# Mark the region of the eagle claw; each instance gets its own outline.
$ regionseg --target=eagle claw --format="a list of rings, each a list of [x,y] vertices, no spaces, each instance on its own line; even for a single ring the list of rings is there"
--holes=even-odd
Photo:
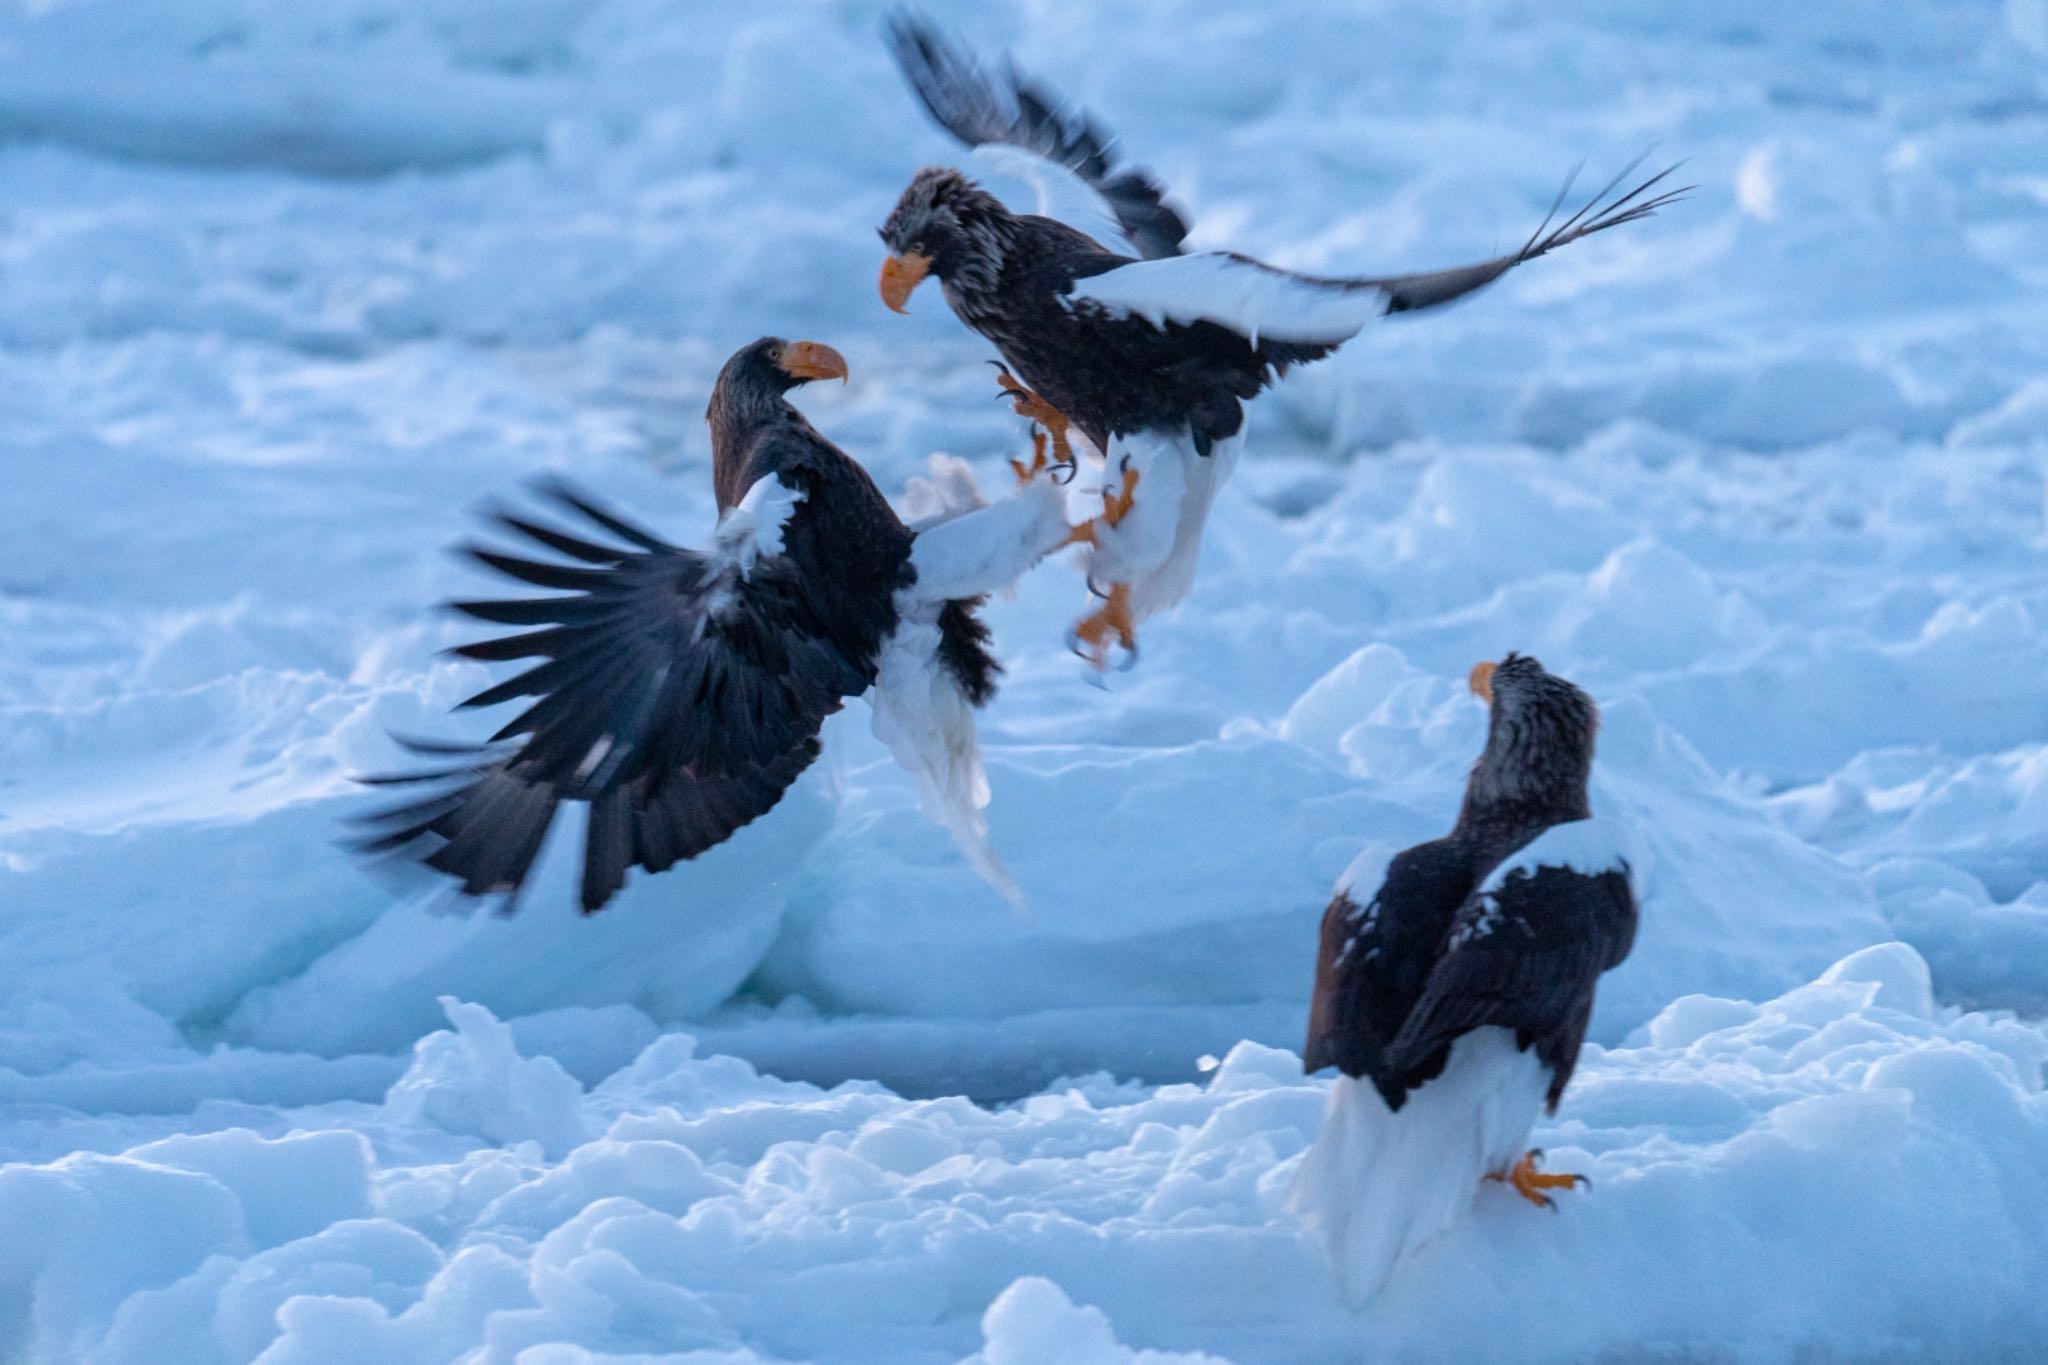
[[[1011,401],[1014,411],[1042,428],[1051,439],[1054,467],[1072,470],[1078,467],[1068,436],[1071,424],[1068,418],[1040,396],[1025,387],[1001,364],[990,361],[997,369],[1001,396]]]
[[[1506,1172],[1489,1172],[1485,1179],[1509,1184],[1519,1195],[1530,1202],[1557,1212],[1559,1208],[1552,1198],[1542,1192],[1547,1189],[1590,1187],[1590,1179],[1578,1173],[1547,1173],[1539,1171],[1538,1164],[1543,1155],[1542,1149],[1531,1149]]]
[[[1130,584],[1113,584],[1103,607],[1075,624],[1068,634],[1068,645],[1076,654],[1089,662],[1099,674],[1109,668],[1108,653],[1112,635],[1125,655],[1123,661],[1117,665],[1117,671],[1129,671],[1137,663],[1138,649],[1130,603],[1131,593]]]

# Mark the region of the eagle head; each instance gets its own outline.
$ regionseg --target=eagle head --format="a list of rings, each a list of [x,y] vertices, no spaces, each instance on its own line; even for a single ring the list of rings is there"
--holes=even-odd
[[[1536,658],[1512,652],[1499,661],[1475,664],[1469,679],[1471,690],[1490,705],[1487,745],[1473,769],[1468,793],[1482,799],[1583,809],[1599,720],[1598,708],[1589,694],[1568,680],[1548,672]]]
[[[712,389],[707,418],[723,410],[734,412],[759,412],[764,405],[774,405],[791,389],[820,378],[848,378],[847,362],[835,348],[816,341],[792,341],[766,336],[736,351],[722,368]]]
[[[910,294],[929,273],[970,291],[993,287],[1002,261],[1003,227],[1010,217],[1004,206],[959,171],[929,166],[914,176],[878,233],[891,254],[882,267],[881,292],[886,305],[901,313]]]

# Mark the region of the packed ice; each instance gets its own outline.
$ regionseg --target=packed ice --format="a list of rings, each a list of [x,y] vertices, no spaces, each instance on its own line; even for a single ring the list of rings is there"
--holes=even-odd
[[[918,517],[958,515],[1030,450],[977,341],[928,289],[898,318],[876,299],[877,225],[918,165],[963,161],[903,88],[879,36],[885,4],[713,9],[643,0],[76,0],[1,13],[0,507],[0,1360],[12,1362],[659,1362],[2034,1361],[2048,1337],[2048,485],[2048,4],[1556,4],[939,4],[935,16],[1088,106],[1191,212],[1193,244],[1319,274],[1390,274],[1485,258],[1522,242],[1575,164],[1618,165],[1653,143],[1701,186],[1690,203],[1544,258],[1441,313],[1385,320],[1257,402],[1184,603],[1145,622],[1138,666],[1098,687],[1061,638],[1092,600],[1070,554],[986,605],[1007,677],[979,725],[988,841],[1017,888],[1013,906],[965,860],[858,705],[827,722],[824,758],[767,818],[581,919],[571,824],[513,917],[474,913],[341,849],[362,775],[402,762],[391,734],[439,733],[486,672],[441,653],[473,632],[435,607],[481,581],[447,553],[479,506],[560,473],[677,543],[702,545],[716,521],[703,405],[723,357],[763,334],[829,342],[852,375],[794,400]],[[1491,1185],[1361,1307],[1348,1305],[1284,1200],[1331,1089],[1298,1061],[1318,919],[1339,877],[1448,830],[1486,723],[1465,671],[1516,649],[1600,700],[1593,860],[1625,848],[1643,915],[1634,955],[1605,978],[1579,1074],[1533,1141],[1593,1182],[1550,1215]],[[1021,545],[1048,510],[1016,505]]]

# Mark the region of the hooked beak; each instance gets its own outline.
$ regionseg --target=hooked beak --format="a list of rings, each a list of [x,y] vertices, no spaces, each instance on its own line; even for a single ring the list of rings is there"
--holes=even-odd
[[[786,373],[805,381],[828,378],[838,378],[845,382],[848,377],[848,368],[843,356],[835,349],[825,344],[811,341],[799,341],[788,344],[784,349],[779,365]]]
[[[906,302],[914,290],[930,271],[931,261],[930,257],[911,253],[891,255],[883,264],[880,279],[880,294],[886,306],[896,313],[907,313]]]
[[[1482,661],[1473,666],[1468,676],[1468,684],[1472,692],[1490,705],[1492,701],[1492,679],[1497,665],[1490,661]]]

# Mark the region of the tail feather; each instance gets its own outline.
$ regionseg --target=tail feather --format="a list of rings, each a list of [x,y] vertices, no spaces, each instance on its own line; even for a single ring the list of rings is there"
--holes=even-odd
[[[895,634],[884,645],[871,698],[874,731],[915,779],[926,814],[946,829],[971,865],[1004,899],[1021,904],[1020,891],[990,844],[985,814],[990,792],[979,749],[971,689],[945,658],[946,645],[936,611],[908,605]]]
[[[1399,1111],[1391,1110],[1367,1078],[1340,1077],[1333,1083],[1323,1126],[1296,1173],[1286,1205],[1325,1248],[1346,1302],[1359,1306],[1379,1294],[1400,1262],[1452,1227],[1470,1206],[1483,1175],[1505,1169],[1522,1150],[1546,1089],[1547,1073],[1534,1054],[1516,1048],[1512,1032],[1488,1027],[1459,1039],[1441,1076],[1410,1093]]]

